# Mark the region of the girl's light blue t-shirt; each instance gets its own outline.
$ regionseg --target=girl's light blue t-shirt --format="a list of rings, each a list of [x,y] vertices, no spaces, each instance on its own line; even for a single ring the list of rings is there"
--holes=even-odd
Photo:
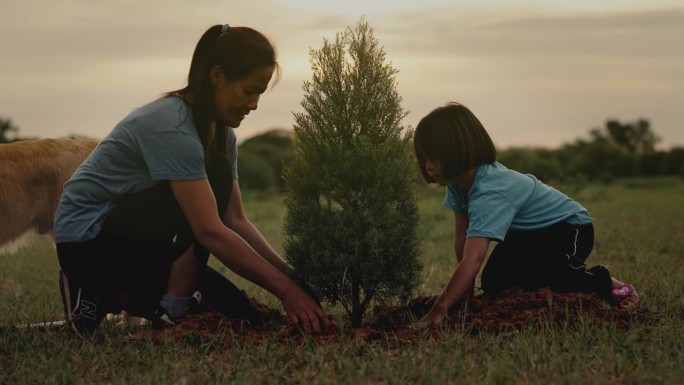
[[[482,165],[477,168],[472,186],[467,193],[452,183],[447,186],[444,205],[456,212],[465,214],[470,219],[466,237],[480,237],[503,241],[508,231],[521,232],[536,231],[562,221],[577,225],[592,223],[592,218],[584,207],[558,190],[544,184],[531,174],[523,174],[507,168],[498,162]]]
[[[79,242],[95,238],[100,231],[107,215],[114,208],[121,197],[145,191],[161,181],[178,180],[197,180],[207,178],[204,160],[204,151],[191,112],[183,100],[178,97],[165,97],[150,103],[134,111],[117,124],[110,134],[102,140],[65,185],[55,218],[55,242]],[[227,138],[234,178],[237,178],[237,149],[235,132],[229,127]]]

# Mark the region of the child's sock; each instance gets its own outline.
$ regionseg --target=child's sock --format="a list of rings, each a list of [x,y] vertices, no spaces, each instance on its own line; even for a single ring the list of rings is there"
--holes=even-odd
[[[160,306],[165,310],[170,320],[175,323],[186,315],[198,305],[198,300],[195,296],[182,297],[169,294],[165,294],[160,302]]]

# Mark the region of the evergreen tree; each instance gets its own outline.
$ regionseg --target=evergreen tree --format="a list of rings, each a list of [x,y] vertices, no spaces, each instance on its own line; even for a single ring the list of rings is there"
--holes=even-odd
[[[419,244],[417,234],[418,212],[413,193],[414,164],[409,148],[411,133],[400,124],[406,113],[401,106],[401,98],[396,89],[396,70],[385,62],[385,53],[367,22],[362,18],[356,26],[337,34],[334,43],[325,39],[321,50],[310,50],[313,79],[304,83],[303,113],[295,113],[295,159],[285,172],[286,192],[285,245],[286,257],[294,268],[300,281],[314,291],[321,300],[341,303],[350,317],[353,326],[359,326],[372,300],[383,302],[396,297],[407,299],[420,279]]]

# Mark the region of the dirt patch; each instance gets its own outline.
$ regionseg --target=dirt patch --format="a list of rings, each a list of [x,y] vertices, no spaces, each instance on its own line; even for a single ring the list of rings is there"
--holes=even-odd
[[[630,310],[620,310],[610,306],[594,294],[576,293],[555,293],[546,288],[532,292],[526,292],[521,289],[512,289],[496,295],[480,295],[460,303],[449,311],[449,318],[444,326],[448,329],[457,329],[466,330],[473,334],[482,332],[497,333],[504,331],[520,330],[526,327],[544,325],[552,327],[566,327],[581,324],[591,324],[598,325],[615,322],[619,328],[627,328],[634,322],[651,322],[658,321],[660,317],[653,312],[641,307]],[[375,307],[371,317],[371,324],[378,328],[388,330],[399,328],[418,319],[428,312],[437,297],[418,297],[410,301],[406,307]]]
[[[418,297],[401,306],[376,306],[366,319],[366,326],[359,328],[332,328],[321,335],[314,336],[310,339],[317,343],[336,342],[341,338],[362,340],[367,342],[382,341],[394,344],[408,342],[417,338],[439,338],[443,333],[455,330],[471,334],[512,332],[532,327],[542,327],[559,329],[584,325],[599,327],[606,324],[614,324],[620,328],[628,328],[633,322],[648,323],[659,322],[660,318],[657,313],[641,307],[629,311],[612,308],[595,295],[580,293],[554,293],[547,289],[531,292],[515,289],[496,295],[479,295],[461,303],[450,310],[449,317],[441,327],[424,330],[414,330],[407,327],[428,312],[436,297]],[[137,337],[165,338],[169,336],[176,338],[224,338],[231,342],[252,342],[277,339],[283,341],[303,340],[302,334],[296,327],[288,326],[285,318],[278,310],[270,309],[254,300],[255,305],[263,315],[263,324],[256,326],[245,321],[231,319],[214,312],[190,316],[186,320],[171,328],[160,331],[142,330],[132,336]]]

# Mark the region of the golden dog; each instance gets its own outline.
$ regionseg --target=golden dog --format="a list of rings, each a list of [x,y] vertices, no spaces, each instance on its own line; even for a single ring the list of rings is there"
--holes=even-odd
[[[0,145],[0,249],[12,252],[16,251],[26,236],[32,233],[53,237],[54,216],[63,190],[63,185],[97,145],[97,140],[85,139],[48,139],[26,140]]]
[[[85,138],[59,139],[47,139],[25,140],[0,145],[0,252],[14,253],[29,236],[35,233],[49,237],[53,241],[54,216],[63,191],[63,186],[98,144],[96,140]],[[122,325],[140,324],[143,320],[123,314]]]

